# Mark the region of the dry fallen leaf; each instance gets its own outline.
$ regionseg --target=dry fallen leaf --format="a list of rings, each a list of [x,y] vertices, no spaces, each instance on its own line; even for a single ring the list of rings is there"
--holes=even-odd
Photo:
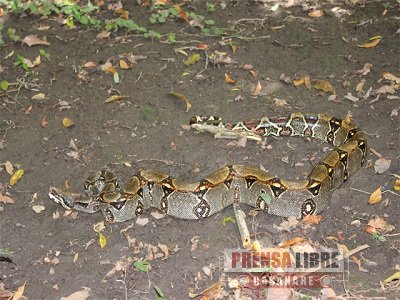
[[[313,17],[319,17],[324,16],[324,11],[322,10],[312,10],[314,11],[310,11],[308,14],[308,16]]]
[[[125,61],[121,59],[119,62],[119,65],[121,69],[125,69],[126,70],[131,68],[131,65],[128,65]]]
[[[130,96],[120,95],[113,95],[109,97],[105,100],[105,103],[108,103],[124,99],[129,97]]]
[[[369,63],[365,63],[363,68],[361,69],[356,71],[355,73],[362,76],[366,76],[369,72],[370,74],[371,69],[373,66],[373,64]]]
[[[389,224],[382,218],[378,216],[374,216],[373,218],[368,221],[368,227],[373,227],[371,228],[377,229],[384,233],[389,232],[395,229],[395,228],[393,225]]]
[[[254,88],[252,92],[251,91],[251,96],[256,97],[259,95],[260,95],[262,88],[260,81],[258,79],[257,83]]]
[[[281,108],[286,107],[288,104],[286,100],[282,99],[274,98],[273,101],[275,106]]]
[[[368,203],[372,204],[379,203],[382,199],[382,194],[381,187],[378,187],[373,193],[372,192],[368,201]]]
[[[204,300],[214,299],[215,296],[222,290],[223,286],[223,282],[224,281],[220,280],[218,281],[203,291],[197,294],[196,294],[191,291],[189,291],[189,298],[195,298],[202,295],[204,297],[200,298]]]
[[[32,112],[33,106],[31,105],[29,105],[26,110],[26,113],[29,114]]]
[[[371,226],[367,226],[366,225],[365,230],[368,234],[372,234],[377,233],[377,231],[375,227]]]
[[[180,6],[181,5],[176,4],[173,6],[174,8],[178,13],[181,18],[188,24],[190,24],[189,18],[187,14]]]
[[[324,218],[322,215],[307,215],[302,219],[302,223],[303,222],[310,225],[314,225],[318,224],[325,219]]]
[[[391,85],[384,85],[377,89],[376,92],[376,93],[381,94],[394,94],[397,90],[399,87],[400,86],[393,83],[389,84]]]
[[[101,221],[93,225],[93,230],[98,233],[99,233],[103,230],[105,229],[105,225],[104,221]]]
[[[36,35],[28,35],[21,41],[26,44],[30,47],[34,45],[50,45],[50,43],[37,37]]]
[[[355,256],[351,256],[351,260],[358,265],[358,267],[359,271],[364,272],[369,272],[368,270],[362,267],[362,263],[360,259],[359,259]]]
[[[144,226],[149,222],[149,219],[148,218],[144,218],[138,217],[135,222],[137,225]]]
[[[191,240],[192,245],[191,246],[191,252],[195,251],[197,249],[199,241],[200,241],[200,236],[193,236]]]
[[[84,300],[88,299],[91,294],[91,289],[87,287],[81,287],[84,288],[80,291],[78,291],[66,297],[61,297],[60,300]]]
[[[228,73],[225,73],[225,82],[232,84],[236,83],[236,79],[235,81]]]
[[[1,195],[0,193],[0,202],[4,203],[11,204],[15,203],[15,200],[9,196],[5,195]]]
[[[338,243],[336,244],[339,251],[341,255],[346,255],[349,251],[349,250],[347,246],[343,244],[338,244]]]
[[[319,299],[324,300],[328,300],[337,299],[336,293],[335,292],[332,288],[328,287],[323,287],[320,291],[321,298]]]
[[[363,78],[356,86],[355,91],[357,92],[361,92],[363,89],[364,85],[366,82],[365,78],[364,80]]]
[[[129,18],[129,11],[125,10],[121,8],[117,9],[116,8],[115,13],[116,13],[120,15],[121,17],[122,18],[126,20],[130,19]]]
[[[300,237],[296,237],[294,238],[293,238],[289,240],[279,243],[278,246],[279,248],[283,248],[294,245],[300,243],[304,242],[305,240],[304,238]]]
[[[317,80],[314,86],[315,89],[321,90],[326,93],[334,93],[334,88],[328,81],[322,80]]]
[[[41,122],[40,120],[40,125],[42,128],[46,128],[48,125],[48,121],[46,117],[42,117]]]
[[[192,65],[198,62],[201,58],[200,54],[196,53],[187,58],[184,62],[185,65],[188,66]]]
[[[169,256],[169,250],[167,246],[163,244],[159,243],[157,246],[159,247],[164,254],[165,258]]]
[[[14,173],[14,168],[11,162],[10,161],[6,161],[5,166],[6,171],[9,175],[13,175]]]
[[[31,97],[32,100],[44,100],[45,98],[45,94],[43,93],[38,93]]]
[[[391,160],[384,157],[377,159],[374,164],[374,168],[375,172],[376,173],[380,174],[384,172],[389,168],[391,164]]]
[[[160,219],[165,217],[167,215],[163,213],[158,212],[160,211],[154,210],[156,211],[152,211],[150,214],[156,219]]]
[[[45,31],[50,29],[51,27],[48,25],[46,25],[40,24],[37,28],[38,31]]]
[[[62,123],[65,128],[68,128],[74,126],[74,122],[70,119],[68,117],[64,117]]]
[[[352,95],[353,94],[348,92],[344,97],[344,99],[349,100],[355,103],[356,102],[360,100],[359,98]]]
[[[400,191],[400,179],[396,179],[394,183],[393,189],[395,189],[393,190],[397,192]]]
[[[83,65],[83,67],[88,68],[95,68],[97,66],[96,63],[95,63],[91,61],[87,62]]]
[[[100,232],[98,233],[99,237],[99,244],[102,249],[107,245],[107,240],[105,236],[105,235]]]
[[[396,280],[400,281],[400,271],[398,271],[392,275],[384,280],[383,283],[383,285],[386,285],[391,282]]]
[[[383,78],[387,80],[395,82],[396,84],[400,84],[400,78],[388,72],[383,72]]]
[[[183,101],[186,105],[186,111],[187,113],[190,109],[192,105],[189,100],[187,96],[181,93],[177,92],[170,92],[169,95],[175,96],[177,98]]]
[[[45,210],[45,206],[41,205],[33,205],[32,208],[32,210],[36,212],[36,213],[40,213]]]
[[[390,114],[390,118],[393,120],[394,118],[398,117],[399,113],[400,107],[396,107],[398,108],[393,108]]]
[[[312,84],[311,83],[311,79],[309,75],[305,75],[304,78],[304,82],[307,88],[307,89],[311,89]]]
[[[287,220],[282,222],[279,226],[274,225],[274,227],[280,230],[285,231],[289,231],[299,224],[299,222],[296,217],[292,216],[290,216]]]
[[[100,69],[104,72],[110,73],[112,74],[116,73],[116,69],[115,69],[110,61],[107,61],[107,62],[100,66]]]
[[[253,78],[257,78],[259,73],[258,72],[257,70],[252,70],[254,69],[250,70],[249,71]]]
[[[20,286],[14,294],[11,300],[18,300],[22,298],[25,288],[26,282],[21,286]]]
[[[52,216],[54,220],[58,219],[60,216],[60,214],[58,210],[54,212],[53,212]]]
[[[293,81],[293,85],[296,87],[302,85],[304,82],[304,78],[299,78],[301,79],[295,80]]]
[[[107,38],[111,35],[111,31],[106,31],[104,30],[102,31],[96,35],[97,40],[98,39],[102,39]]]
[[[364,43],[364,44],[358,45],[356,46],[363,48],[370,48],[374,47],[378,45],[382,39],[382,37],[377,37],[375,38],[370,38],[371,42]]]
[[[255,251],[261,251],[262,247],[259,241],[257,240],[256,240],[252,242],[250,248],[250,250]]]
[[[12,186],[16,184],[22,177],[24,174],[24,170],[22,169],[18,169],[20,170],[15,171],[13,175],[11,177],[9,181],[9,185]]]
[[[209,46],[208,45],[203,43],[198,43],[200,44],[197,44],[196,48],[204,50],[207,50]]]

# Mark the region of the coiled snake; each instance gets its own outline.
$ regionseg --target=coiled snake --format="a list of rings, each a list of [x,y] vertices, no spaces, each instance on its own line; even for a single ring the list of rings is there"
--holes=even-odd
[[[327,207],[333,191],[345,181],[362,166],[366,159],[367,147],[365,133],[348,121],[323,114],[305,114],[297,112],[283,117],[265,117],[261,119],[233,124],[223,124],[220,118],[195,116],[191,120],[192,127],[202,123],[228,131],[248,133],[259,136],[293,136],[310,137],[333,144],[336,148],[314,167],[306,178],[300,181],[289,181],[272,175],[256,167],[241,165],[232,165],[223,167],[197,182],[181,182],[162,172],[151,170],[142,170],[130,177],[125,186],[121,187],[117,177],[111,172],[105,169],[88,178],[84,187],[88,197],[79,201],[59,189],[51,187],[49,193],[50,198],[67,209],[74,209],[90,213],[100,210],[109,222],[122,222],[133,218],[141,214],[149,208],[154,207],[171,216],[183,219],[198,219],[210,216],[235,203],[243,203],[274,215],[285,217],[294,216],[298,218],[311,214],[318,214]]]

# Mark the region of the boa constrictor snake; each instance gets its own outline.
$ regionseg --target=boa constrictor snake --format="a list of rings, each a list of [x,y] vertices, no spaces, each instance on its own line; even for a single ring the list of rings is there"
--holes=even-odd
[[[223,167],[199,181],[193,182],[181,182],[162,172],[151,170],[142,170],[130,177],[125,186],[121,187],[117,178],[113,173],[105,169],[88,178],[85,183],[85,190],[88,197],[81,200],[74,199],[71,195],[53,187],[50,188],[49,197],[67,209],[74,209],[91,213],[101,210],[105,218],[111,222],[122,222],[133,218],[141,214],[149,208],[154,207],[171,216],[182,219],[198,219],[210,216],[235,203],[243,203],[274,215],[285,217],[293,216],[300,218],[310,214],[318,214],[327,207],[333,191],[345,181],[362,166],[366,159],[367,147],[365,133],[359,128],[347,121],[323,114],[305,114],[297,112],[283,117],[265,117],[261,119],[233,124],[223,124],[220,118],[213,117],[197,116],[191,119],[192,128],[197,124],[206,124],[228,130],[254,134],[260,136],[292,136],[309,137],[330,143],[336,147],[323,160],[313,167],[306,179],[299,181],[291,181],[271,175],[257,167],[242,165],[232,165]]]

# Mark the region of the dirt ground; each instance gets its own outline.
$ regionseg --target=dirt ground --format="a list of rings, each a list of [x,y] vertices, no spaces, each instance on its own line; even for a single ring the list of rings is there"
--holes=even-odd
[[[14,28],[21,38],[33,34],[46,38],[50,45],[32,46],[8,40],[0,50],[0,78],[13,84],[5,91],[0,90],[0,195],[0,248],[13,254],[0,260],[0,282],[5,290],[14,291],[26,283],[24,294],[28,299],[59,299],[81,290],[90,292],[89,299],[154,299],[158,297],[154,285],[161,289],[166,299],[188,299],[190,290],[199,293],[219,280],[219,264],[223,250],[240,247],[240,237],[236,224],[229,222],[223,227],[224,218],[233,216],[233,209],[229,208],[209,218],[196,221],[179,220],[166,216],[157,220],[148,210],[141,218],[149,218],[146,225],[137,224],[136,220],[115,224],[106,223],[103,232],[108,244],[101,249],[93,225],[103,220],[102,214],[67,213],[47,197],[49,187],[54,186],[83,194],[83,182],[91,172],[107,167],[116,172],[123,181],[141,168],[156,168],[182,179],[198,179],[223,165],[236,163],[262,166],[279,177],[302,178],[327,150],[327,145],[302,139],[269,138],[262,144],[248,141],[245,147],[240,147],[227,140],[214,139],[210,134],[197,134],[187,126],[191,115],[217,115],[230,122],[287,114],[294,111],[327,113],[342,118],[347,115],[367,133],[370,151],[367,164],[336,191],[321,223],[309,227],[299,223],[287,231],[276,225],[286,224],[283,218],[260,213],[248,219],[250,229],[264,246],[271,247],[299,236],[316,249],[337,248],[336,243],[351,249],[366,244],[370,247],[352,256],[348,280],[335,282],[333,288],[336,295],[350,298],[375,297],[382,299],[400,299],[400,289],[398,280],[383,286],[382,281],[400,270],[400,192],[394,190],[395,174],[400,175],[399,82],[383,74],[400,75],[399,4],[395,1],[363,1],[353,7],[343,4],[323,6],[324,16],[312,17],[300,6],[280,7],[273,12],[270,5],[246,1],[228,2],[224,10],[218,4],[214,12],[207,12],[203,1],[188,2],[186,8],[215,21],[220,28],[235,25],[239,30],[236,37],[205,37],[197,27],[191,27],[181,20],[172,20],[162,24],[149,24],[149,8],[132,1],[122,1],[123,7],[137,23],[163,33],[176,32],[177,43],[169,44],[165,35],[159,40],[120,30],[104,38],[96,37],[99,31],[82,27],[68,28],[55,17],[45,18],[11,15],[4,26]],[[224,282],[223,289],[209,297],[257,299],[257,291],[230,287]],[[17,53],[34,61],[41,47],[50,54],[50,61],[45,58],[28,73],[15,64]],[[11,188],[7,160],[15,170],[24,169],[24,176]],[[120,76],[120,83],[115,82],[112,75],[98,67],[110,60]],[[313,87],[317,80],[324,80],[334,86],[334,91],[324,92]],[[131,262],[143,259],[150,263],[151,269],[146,273],[134,267]],[[385,224],[373,236],[366,225],[377,218]],[[383,192],[381,202],[369,205],[370,194],[381,186]],[[184,101],[170,95],[171,90],[186,95],[192,106],[187,113]],[[189,56],[200,53],[200,62],[186,66],[184,51]],[[376,46],[358,47],[377,35],[383,37]],[[296,290],[303,295],[318,296],[321,289]],[[225,63],[211,60],[215,51],[224,52]],[[109,103],[104,101],[114,93],[129,97]],[[311,88],[299,82],[306,74],[311,78]],[[336,6],[348,11],[337,17],[331,10]],[[120,58],[133,66],[128,69],[118,67]],[[62,126],[65,116],[74,122],[73,127]],[[384,166],[382,171],[375,162],[380,159]],[[229,84],[225,73],[237,82]],[[266,299],[280,299],[284,296],[271,296]],[[6,203],[5,195],[16,203]]]

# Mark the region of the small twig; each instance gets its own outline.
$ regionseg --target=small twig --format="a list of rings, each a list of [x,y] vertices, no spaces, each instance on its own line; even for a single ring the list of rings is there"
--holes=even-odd
[[[378,152],[371,147],[370,148],[370,152],[377,156],[378,158],[382,158],[384,156]]]
[[[237,25],[241,23],[259,23],[263,24],[267,19],[268,18],[243,18],[238,20],[232,23],[236,25]]]
[[[384,234],[385,237],[399,236],[400,234],[400,233],[396,233],[392,234]]]
[[[150,158],[146,158],[148,159],[138,159],[134,161],[136,162],[149,161],[153,161],[165,163],[167,165],[182,166],[185,164],[175,162],[173,161],[166,160],[160,159]],[[130,154],[129,156],[131,156]]]
[[[209,57],[207,51],[204,52],[205,54],[206,59],[204,68],[199,72],[192,77],[192,78],[196,78],[197,77],[207,70],[209,62]]]
[[[234,37],[241,40],[250,40],[265,39],[270,38],[270,35],[262,35],[264,36],[248,37],[239,36],[235,37],[237,36]]]
[[[366,191],[351,187],[350,186],[350,190],[352,190],[366,194],[370,195],[372,193],[370,193]]]
[[[126,268],[122,268],[124,269],[122,270],[124,275],[123,280],[115,280],[118,282],[122,282],[122,283],[124,287],[125,300],[128,300],[128,291],[126,283],[127,272]]]
[[[243,247],[246,248],[250,247],[251,243],[250,235],[245,219],[245,213],[242,211],[237,203],[234,203],[233,206],[235,216],[242,242]]]
[[[138,77],[134,82],[135,83],[137,83],[140,79],[143,73],[144,72],[140,72],[139,76]]]
[[[384,190],[386,191],[382,191],[382,194],[387,192],[395,195],[400,197],[400,194],[398,194],[393,191],[389,190]]]

